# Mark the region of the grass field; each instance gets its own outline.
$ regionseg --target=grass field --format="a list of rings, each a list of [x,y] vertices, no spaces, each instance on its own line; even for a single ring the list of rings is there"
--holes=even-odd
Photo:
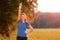
[[[60,29],[36,29],[30,34],[29,35],[28,40],[60,40]]]
[[[60,40],[60,29],[34,29],[34,31],[28,35],[28,40]],[[12,34],[11,32],[10,38],[6,39],[3,40],[16,40],[16,32],[15,30]],[[1,40],[1,39],[0,38],[0,40]]]

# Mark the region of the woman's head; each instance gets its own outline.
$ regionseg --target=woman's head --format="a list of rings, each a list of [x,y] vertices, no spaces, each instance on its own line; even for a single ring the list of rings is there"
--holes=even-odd
[[[26,21],[27,19],[26,14],[24,13],[22,13],[21,18],[22,20]]]

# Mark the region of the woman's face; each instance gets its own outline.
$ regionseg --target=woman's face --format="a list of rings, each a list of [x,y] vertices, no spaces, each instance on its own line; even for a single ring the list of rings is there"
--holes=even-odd
[[[22,20],[25,20],[26,18],[26,14],[22,14]]]

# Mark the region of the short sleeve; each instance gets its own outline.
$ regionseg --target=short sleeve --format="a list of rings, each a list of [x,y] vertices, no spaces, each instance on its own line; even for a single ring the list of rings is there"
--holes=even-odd
[[[27,23],[27,28],[30,24],[31,23]]]

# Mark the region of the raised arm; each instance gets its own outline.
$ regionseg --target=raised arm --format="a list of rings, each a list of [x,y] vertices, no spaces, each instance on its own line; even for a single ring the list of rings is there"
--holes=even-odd
[[[22,3],[19,4],[18,13],[18,20],[20,20],[21,12]]]

